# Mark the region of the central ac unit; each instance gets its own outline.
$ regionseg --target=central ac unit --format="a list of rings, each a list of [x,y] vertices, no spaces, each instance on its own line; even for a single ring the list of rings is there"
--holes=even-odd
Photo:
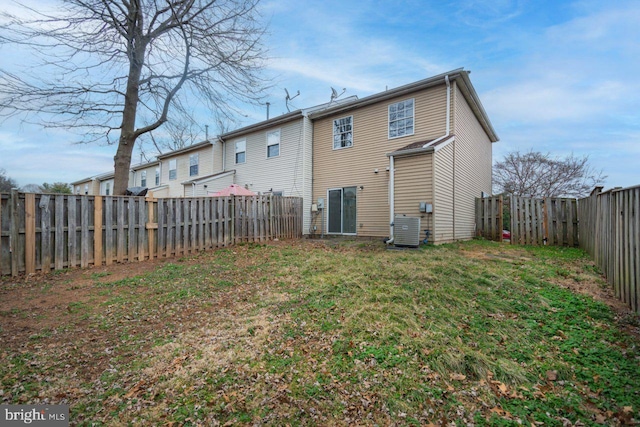
[[[397,215],[394,220],[394,242],[396,246],[412,246],[416,247],[419,246],[420,240],[420,218],[416,217],[409,217],[402,215]]]

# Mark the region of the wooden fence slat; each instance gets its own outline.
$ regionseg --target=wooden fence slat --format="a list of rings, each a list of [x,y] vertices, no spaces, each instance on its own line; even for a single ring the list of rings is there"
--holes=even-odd
[[[117,234],[116,238],[117,244],[117,262],[124,262],[125,258],[126,248],[125,217],[126,213],[125,204],[125,197],[119,196],[116,197],[117,203],[117,215],[116,220]]]
[[[106,196],[105,199],[105,265],[111,265],[114,259],[115,250],[115,245],[118,240],[114,241],[114,233],[113,218],[114,214],[113,210],[114,206],[114,199],[110,196]]]
[[[136,198],[132,196],[127,198],[127,231],[126,260],[130,262],[135,260],[136,256],[136,245],[137,241],[135,236],[137,215],[136,214],[137,211],[136,206]]]
[[[81,209],[81,221],[80,225],[81,241],[81,260],[80,264],[82,268],[87,268],[89,261],[89,248],[91,244],[89,237],[90,237],[89,230],[89,218],[88,197],[80,197]]]
[[[40,250],[41,258],[40,268],[42,272],[46,273],[51,270],[52,260],[52,242],[51,238],[52,210],[50,209],[51,205],[51,195],[43,195],[40,196],[40,201],[39,205],[41,222],[40,227],[40,242],[41,246]]]
[[[55,211],[54,215],[55,223],[55,236],[54,234],[55,244],[54,267],[57,271],[63,269],[65,264],[65,219],[64,214],[65,196],[61,195],[57,195],[55,199]]]
[[[35,272],[36,242],[36,229],[35,224],[36,220],[35,215],[35,193],[26,193],[25,196],[25,273],[28,275],[36,273]]]
[[[103,197],[98,195],[94,197],[94,247],[93,262],[94,266],[101,266],[103,258]]]
[[[76,211],[77,205],[77,196],[68,196],[68,203],[67,211],[68,215],[67,227],[68,241],[68,266],[72,268],[77,266],[77,257],[78,253],[77,238],[77,215]]]

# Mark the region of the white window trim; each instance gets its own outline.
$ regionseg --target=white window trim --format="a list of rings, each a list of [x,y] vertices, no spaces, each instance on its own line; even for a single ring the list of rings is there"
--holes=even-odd
[[[199,153],[194,153],[189,155],[189,175],[190,177],[199,175]],[[192,166],[196,166],[197,168],[197,170],[195,174],[191,174],[191,168]],[[192,164],[192,160],[194,157],[196,161],[195,165]]]
[[[415,118],[415,98],[409,98],[388,105],[387,118],[388,119],[387,126],[387,135],[389,140],[406,137],[407,136],[411,136],[415,134],[415,127],[416,123]],[[391,122],[389,119],[391,106],[396,104],[402,103],[411,100],[413,105],[413,111],[412,115],[413,123],[413,129],[412,133],[406,133],[403,135],[391,137],[390,134],[390,126]]]
[[[337,118],[332,121],[332,144],[333,150],[339,150],[351,148],[354,146],[354,124],[353,115],[349,116],[346,116]],[[351,121],[351,133],[352,137],[351,144],[350,146],[342,147],[335,147],[334,139],[335,135],[334,131],[335,129],[335,121],[338,120],[345,119],[350,117]]]
[[[274,129],[276,130],[268,131],[266,133],[266,157],[267,159],[271,159],[280,157],[281,149],[281,140],[282,134],[281,129]],[[269,146],[278,145],[278,155],[276,156],[269,156]],[[269,134],[275,133],[277,132],[278,134],[278,140],[277,145],[276,143],[270,144],[269,141]]]
[[[246,138],[242,138],[244,139],[239,139],[235,141],[234,142],[234,160],[235,164],[246,164],[247,158],[247,153]],[[241,153],[244,152],[245,154],[244,162],[237,162],[237,154]],[[244,143],[244,150],[240,151],[238,151],[237,143]]]
[[[170,159],[169,162],[168,170],[168,174],[169,180],[176,180],[177,178],[177,159]],[[174,170],[176,171],[175,177],[173,178],[171,178],[171,171]],[[174,162],[175,162],[175,167],[173,170],[171,167],[171,163]]]

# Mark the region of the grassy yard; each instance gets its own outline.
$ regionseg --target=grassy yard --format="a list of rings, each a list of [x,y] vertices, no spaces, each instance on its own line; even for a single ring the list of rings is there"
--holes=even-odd
[[[241,246],[167,261],[63,272],[29,281],[3,280],[0,286],[0,403],[69,403],[73,425],[441,425],[624,425],[640,420],[640,355],[637,316],[607,306],[605,284],[591,261],[578,249],[518,247],[480,241],[403,251],[387,251],[379,242],[333,241],[326,243],[296,242]]]

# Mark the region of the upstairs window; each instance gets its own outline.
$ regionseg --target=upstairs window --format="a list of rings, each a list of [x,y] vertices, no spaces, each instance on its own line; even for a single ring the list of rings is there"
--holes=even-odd
[[[267,134],[267,158],[278,157],[280,152],[279,147],[280,149],[280,129],[275,131],[269,132]]]
[[[198,174],[198,170],[199,154],[198,153],[190,155],[189,160],[190,167],[189,172],[189,176],[197,176]]]
[[[350,147],[353,145],[353,116],[337,119],[333,121],[333,150],[338,149]]]
[[[388,119],[389,123],[388,134],[389,139],[410,135],[414,134],[414,99],[410,99],[389,105],[388,112]]]
[[[245,163],[246,161],[246,140],[243,139],[236,142],[235,143],[235,163],[238,164]]]
[[[173,159],[169,161],[169,180],[175,180],[177,177],[177,159]]]
[[[142,171],[141,174],[141,185],[142,187],[146,187],[147,183],[147,171]]]
[[[110,182],[107,182],[105,186],[105,193],[107,196],[110,195]]]
[[[161,168],[157,167],[155,169],[155,185],[158,186],[160,182],[160,169]]]

